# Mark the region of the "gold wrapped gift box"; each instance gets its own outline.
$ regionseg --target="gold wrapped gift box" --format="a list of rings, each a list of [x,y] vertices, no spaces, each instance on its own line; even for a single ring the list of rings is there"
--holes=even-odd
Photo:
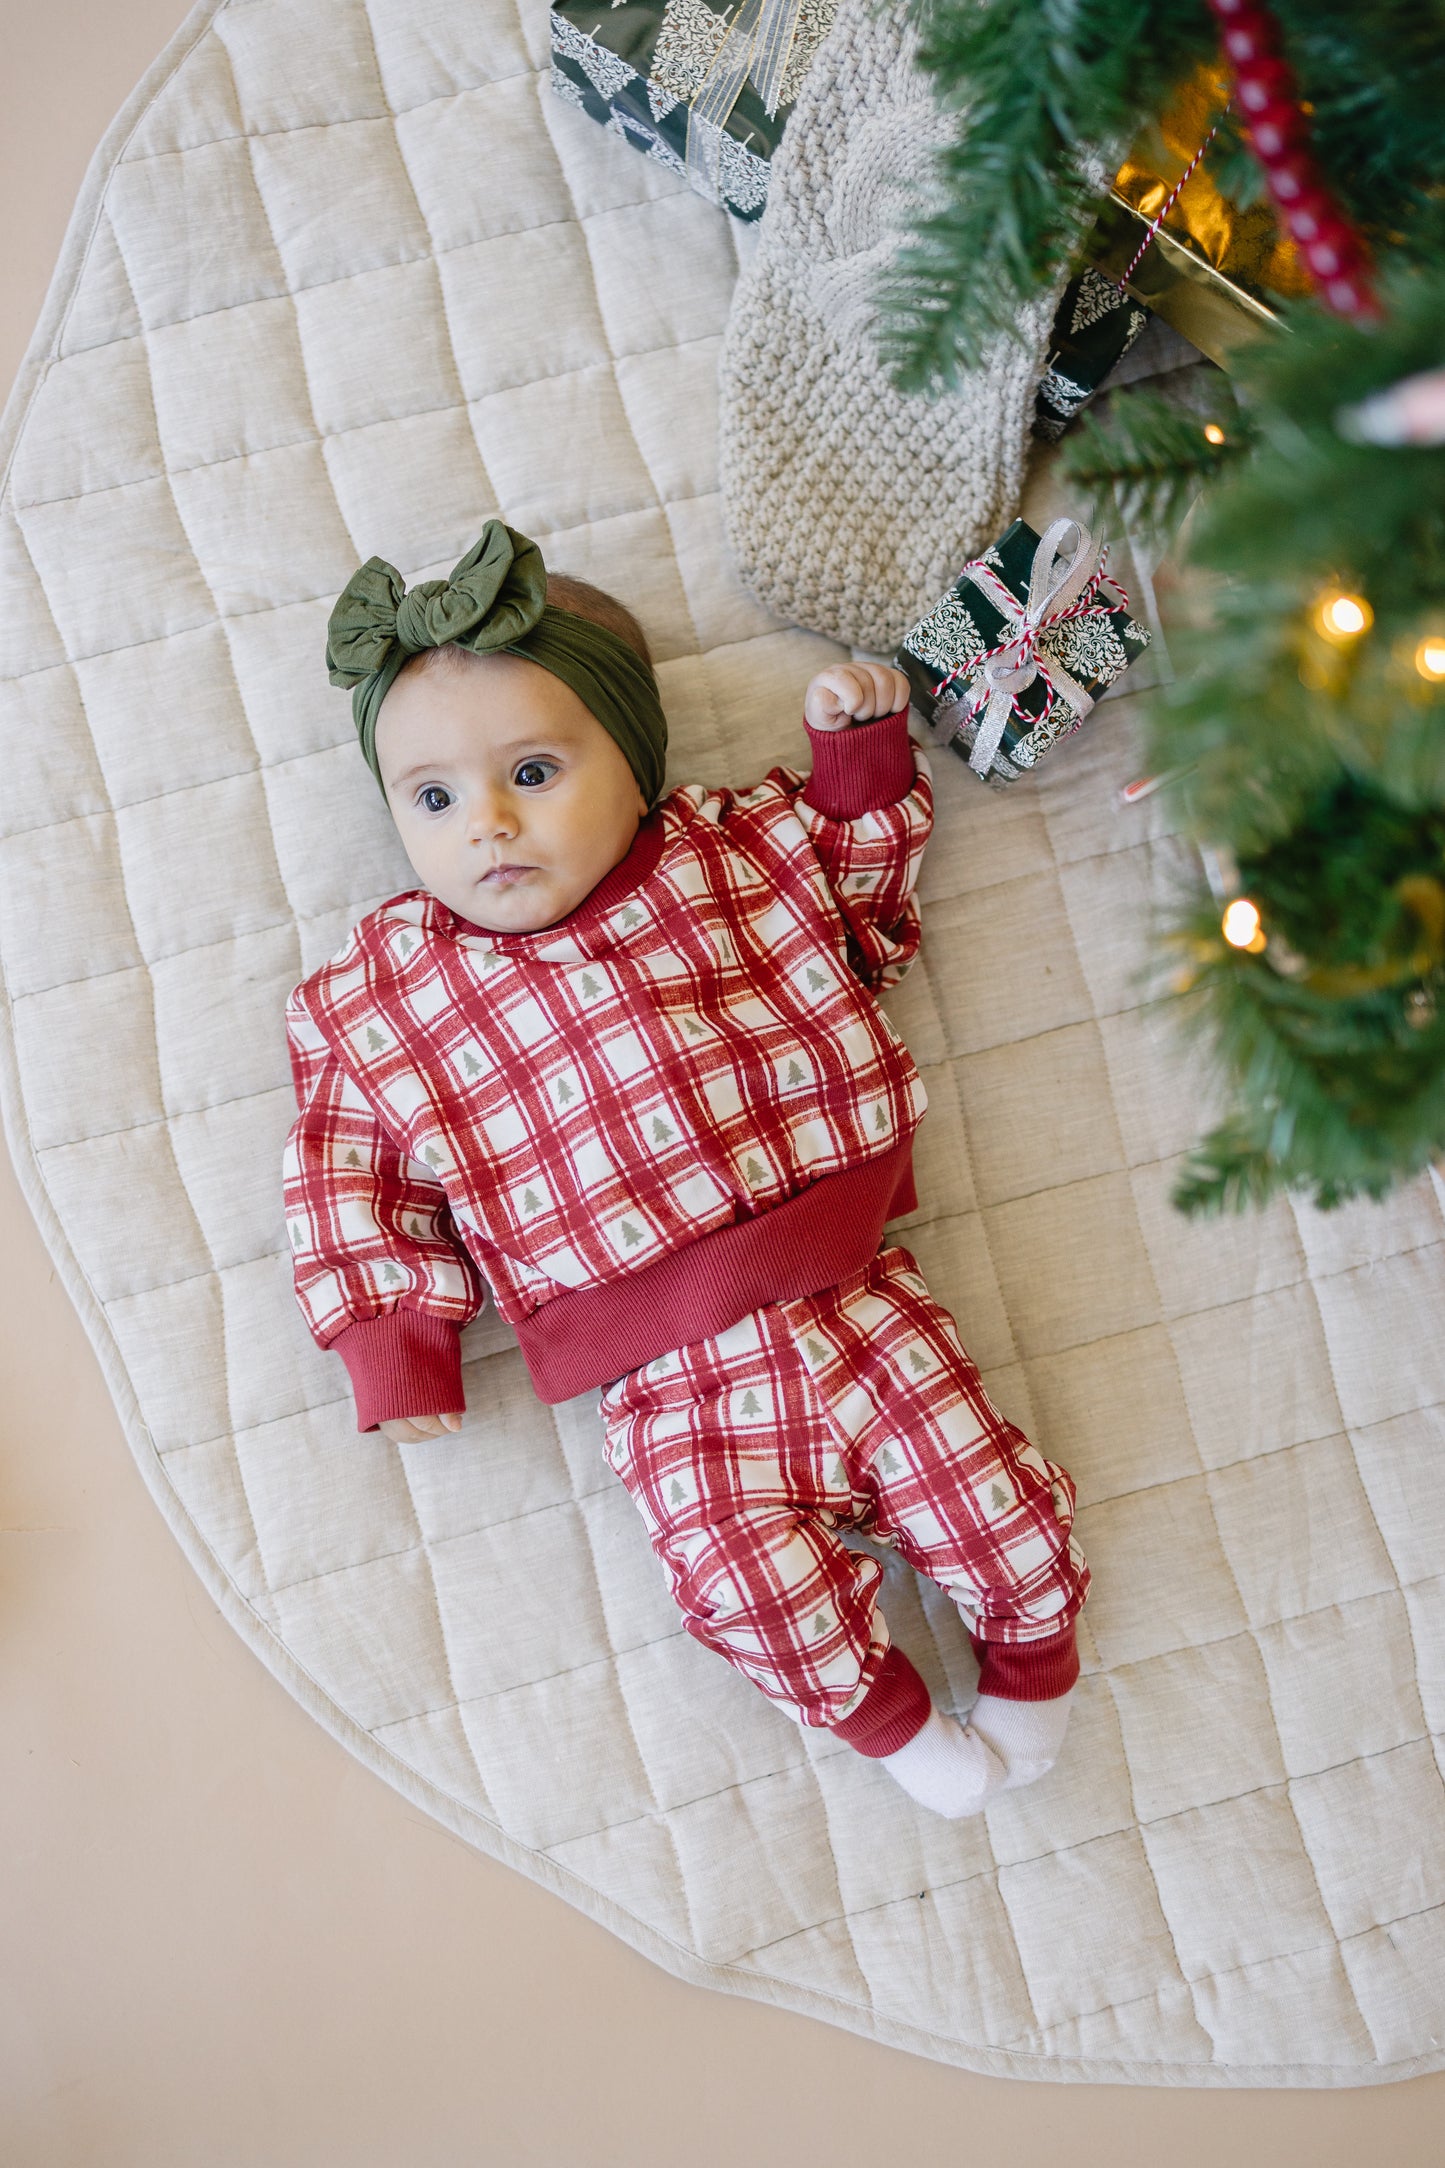
[[[1223,367],[1239,342],[1278,322],[1274,301],[1309,293],[1311,285],[1289,234],[1282,232],[1267,200],[1241,210],[1219,192],[1202,164],[1191,175],[1142,258],[1126,281],[1126,290]],[[1162,117],[1141,133],[1117,175],[1088,250],[1089,258],[1112,278],[1121,279],[1158,213],[1224,108],[1229,85],[1219,70],[1201,69],[1184,85]]]

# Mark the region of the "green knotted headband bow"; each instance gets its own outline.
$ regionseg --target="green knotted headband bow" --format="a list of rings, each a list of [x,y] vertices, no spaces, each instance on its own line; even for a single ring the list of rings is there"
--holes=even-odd
[[[667,732],[654,673],[628,643],[607,628],[546,603],[546,567],[536,544],[494,518],[445,581],[425,581],[408,590],[394,567],[376,556],[357,569],[338,599],[329,619],[326,659],[331,684],[352,689],[353,713],[363,754],[384,792],[375,746],[376,722],[384,699],[406,661],[425,649],[453,643],[473,651],[514,653],[545,668],[573,690],[622,749],[650,808],[662,790]]]

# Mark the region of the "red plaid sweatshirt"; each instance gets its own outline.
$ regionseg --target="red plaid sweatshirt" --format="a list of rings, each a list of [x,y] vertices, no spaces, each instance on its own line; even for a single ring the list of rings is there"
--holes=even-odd
[[[346,1361],[363,1431],[388,1418],[462,1410],[459,1333],[492,1291],[544,1400],[559,1401],[732,1324],[755,1308],[829,1287],[876,1253],[887,1218],[914,1205],[910,1140],[927,1103],[914,1064],[873,997],[905,971],[920,941],[914,883],[933,812],[927,767],[915,759],[903,712],[868,724],[814,734],[811,778],[777,767],[752,791],[677,788],[645,819],[628,854],[568,918],[535,934],[488,933],[421,890],[396,895],[360,920],[339,952],[291,993],[286,1020],[298,1109],[285,1151],[285,1204],[298,1299],[313,1337]]]

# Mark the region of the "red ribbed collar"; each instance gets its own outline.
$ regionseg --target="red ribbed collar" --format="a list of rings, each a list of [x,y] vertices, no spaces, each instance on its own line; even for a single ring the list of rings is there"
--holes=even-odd
[[[461,936],[474,935],[490,941],[501,953],[524,952],[532,944],[553,941],[563,935],[587,932],[650,879],[663,853],[666,826],[663,808],[660,804],[642,821],[626,854],[571,913],[546,927],[523,933],[500,932],[479,926],[437,901],[437,910],[443,926]]]

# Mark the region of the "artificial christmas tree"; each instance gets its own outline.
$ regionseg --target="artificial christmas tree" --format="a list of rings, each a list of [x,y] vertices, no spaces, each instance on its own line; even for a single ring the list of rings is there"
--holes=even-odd
[[[1239,356],[1239,401],[1220,402],[1213,424],[1126,394],[1110,419],[1087,424],[1065,457],[1075,479],[1168,523],[1205,475],[1210,486],[1189,531],[1171,648],[1177,675],[1149,701],[1150,764],[1173,775],[1187,828],[1226,870],[1222,898],[1202,880],[1163,935],[1178,1003],[1218,1054],[1236,1102],[1229,1120],[1205,1142],[1178,1195],[1189,1210],[1262,1199],[1281,1186],[1305,1186],[1320,1204],[1383,1191],[1445,1151],[1445,444],[1379,442],[1381,403],[1445,356],[1445,273],[1395,273],[1381,285],[1385,321],[1343,322],[1304,308],[1287,315],[1288,332]]]
[[[1232,351],[1202,410],[1127,391],[1066,440],[1065,468],[1097,505],[1168,532],[1203,491],[1181,551],[1183,618],[1170,629],[1174,680],[1149,698],[1150,761],[1178,795],[1183,822],[1213,869],[1160,933],[1170,995],[1222,1069],[1233,1107],[1181,1178],[1176,1201],[1195,1212],[1302,1187],[1322,1205],[1387,1189],[1445,1152],[1445,432],[1429,387],[1445,350],[1445,17],[1412,4],[1289,0],[1267,11],[1245,0],[1081,0],[1064,23],[1048,0],[932,0],[921,56],[946,107],[967,108],[967,123],[938,163],[939,198],[888,280],[886,340],[901,383],[945,384],[1077,257],[1123,148],[1204,69],[1215,68],[1225,97],[1202,159],[1216,186],[1240,205],[1272,203],[1277,233],[1291,235],[1311,293],[1279,305],[1279,324]]]
[[[1084,249],[1112,176],[1143,125],[1163,113],[1201,67],[1219,69],[1227,85],[1253,78],[1250,61],[1232,62],[1222,46],[1220,22],[1206,0],[1077,0],[1064,12],[1049,0],[921,0],[919,65],[932,79],[940,106],[967,118],[935,164],[936,199],[887,275],[885,342],[900,383],[910,390],[955,380],[1000,332],[1011,333],[1028,304],[1054,287]],[[1438,9],[1407,0],[1281,0],[1268,13],[1295,92],[1289,129],[1306,216],[1336,207],[1359,246],[1380,261],[1440,262],[1445,245],[1445,24]],[[1246,130],[1281,121],[1277,104],[1263,117],[1244,112],[1236,94],[1204,156],[1204,166],[1224,195],[1242,209],[1263,200],[1266,177]],[[1311,270],[1329,286],[1323,258]],[[1284,149],[1265,135],[1276,162]]]

